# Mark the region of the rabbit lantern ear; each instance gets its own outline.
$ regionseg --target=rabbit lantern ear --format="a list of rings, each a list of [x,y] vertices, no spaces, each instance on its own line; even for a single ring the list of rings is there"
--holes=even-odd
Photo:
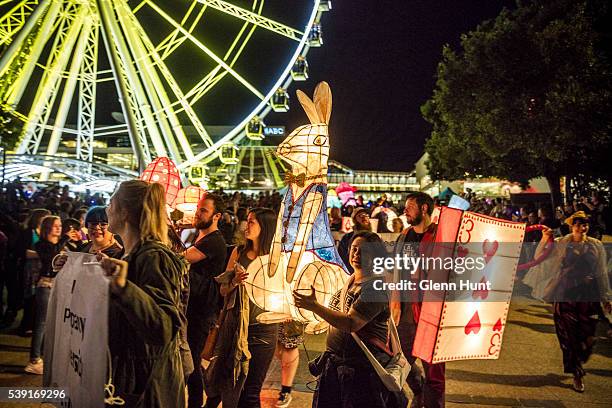
[[[307,115],[311,123],[314,124],[321,123],[321,121],[318,113],[314,103],[305,93],[298,89],[296,93],[299,101]]]
[[[331,90],[327,82],[323,81],[316,86],[314,93],[314,103],[317,110],[320,121],[328,125],[330,120],[331,115],[332,103],[332,97]]]

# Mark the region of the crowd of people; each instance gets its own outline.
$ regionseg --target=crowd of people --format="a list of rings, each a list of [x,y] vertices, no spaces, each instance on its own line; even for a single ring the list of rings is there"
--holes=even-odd
[[[67,187],[48,187],[29,194],[17,183],[10,183],[0,204],[0,288],[4,289],[1,326],[13,328],[19,310],[24,309],[17,331],[21,336],[32,336],[30,359],[24,369],[31,374],[44,374],[42,347],[48,301],[54,281],[65,262],[67,251],[95,254],[110,279],[109,339],[115,394],[125,399],[125,406],[150,407],[256,407],[269,366],[276,355],[281,363],[281,386],[276,407],[289,407],[304,331],[303,325],[290,319],[280,324],[260,324],[258,317],[263,311],[249,299],[243,284],[248,266],[256,257],[269,253],[282,200],[278,192],[248,196],[242,193],[209,192],[199,201],[193,222],[193,234],[167,217],[163,186],[135,180],[123,182],[108,201],[98,194],[72,194]],[[373,407],[406,406],[405,395],[388,391],[350,333],[357,333],[383,367],[393,357],[387,345],[387,325],[390,318],[397,326],[402,349],[412,368],[407,383],[413,394],[411,407],[444,407],[445,364],[417,363],[411,352],[420,315],[419,301],[393,298],[386,302],[365,301],[372,291],[373,271],[361,254],[363,244],[385,247],[377,232],[399,232],[394,251],[420,257],[437,229],[430,216],[438,203],[425,193],[411,193],[402,205],[395,205],[384,195],[375,201],[366,202],[359,196],[355,204],[337,209],[329,216],[330,228],[338,230],[343,217],[351,217],[352,230],[338,242],[338,252],[351,274],[346,285],[327,305],[319,304],[314,294],[294,293],[296,306],[312,311],[330,324],[326,351],[308,367],[318,380],[312,406]],[[471,210],[503,219],[546,225],[543,231],[529,239],[540,243],[538,253],[553,234],[568,240],[600,245],[599,239],[611,226],[607,220],[608,208],[598,194],[552,211],[543,206],[516,207],[501,199],[487,199],[464,195],[471,204]],[[607,276],[600,272],[591,275],[602,298],[586,307],[563,301],[554,302],[555,324],[563,353],[565,371],[574,375],[574,389],[584,391],[582,363],[589,357],[594,333],[592,313],[611,312],[607,297]],[[585,273],[579,261],[601,262],[602,252],[586,251],[567,253],[556,254],[564,268]],[[589,321],[591,325],[571,325],[575,318]],[[566,271],[556,280],[572,279],[576,277]],[[556,290],[577,290],[560,282]],[[205,370],[201,363],[203,354],[210,363]],[[372,219],[377,219],[378,231],[372,231]],[[392,230],[387,219],[393,214]]]

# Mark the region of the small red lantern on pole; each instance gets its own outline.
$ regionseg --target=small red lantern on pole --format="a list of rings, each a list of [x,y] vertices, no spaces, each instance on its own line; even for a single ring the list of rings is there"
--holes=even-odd
[[[147,166],[139,179],[149,183],[159,183],[163,186],[166,193],[166,204],[172,207],[181,187],[180,174],[174,163],[168,157],[158,157]]]

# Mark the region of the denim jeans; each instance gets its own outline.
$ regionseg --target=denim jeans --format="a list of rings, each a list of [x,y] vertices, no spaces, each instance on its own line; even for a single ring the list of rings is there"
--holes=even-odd
[[[245,408],[249,408],[260,407],[260,393],[269,367],[273,358],[276,347],[278,332],[278,324],[255,324],[249,326],[248,345],[251,356],[248,373],[238,402],[238,407]]]
[[[204,392],[203,375],[200,356],[208,335],[210,329],[215,322],[216,318],[214,314],[201,316],[195,315],[188,315],[187,338],[193,361],[194,369],[187,381],[188,393],[188,408],[201,408],[204,400]]]
[[[47,313],[48,304],[51,288],[45,287],[36,287],[35,298],[35,308],[33,332],[30,355],[30,359],[36,359],[40,357],[42,353],[42,345]]]

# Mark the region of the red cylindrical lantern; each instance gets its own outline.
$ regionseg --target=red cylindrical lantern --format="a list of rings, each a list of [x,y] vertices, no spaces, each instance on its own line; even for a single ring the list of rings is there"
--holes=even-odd
[[[180,174],[174,163],[168,157],[158,157],[148,165],[140,177],[140,179],[149,183],[160,183],[166,192],[166,204],[172,207],[181,186]]]
[[[190,185],[186,187],[179,190],[176,199],[174,203],[175,208],[182,212],[186,214],[191,215],[195,214],[199,200],[206,195],[206,191],[199,187]]]

